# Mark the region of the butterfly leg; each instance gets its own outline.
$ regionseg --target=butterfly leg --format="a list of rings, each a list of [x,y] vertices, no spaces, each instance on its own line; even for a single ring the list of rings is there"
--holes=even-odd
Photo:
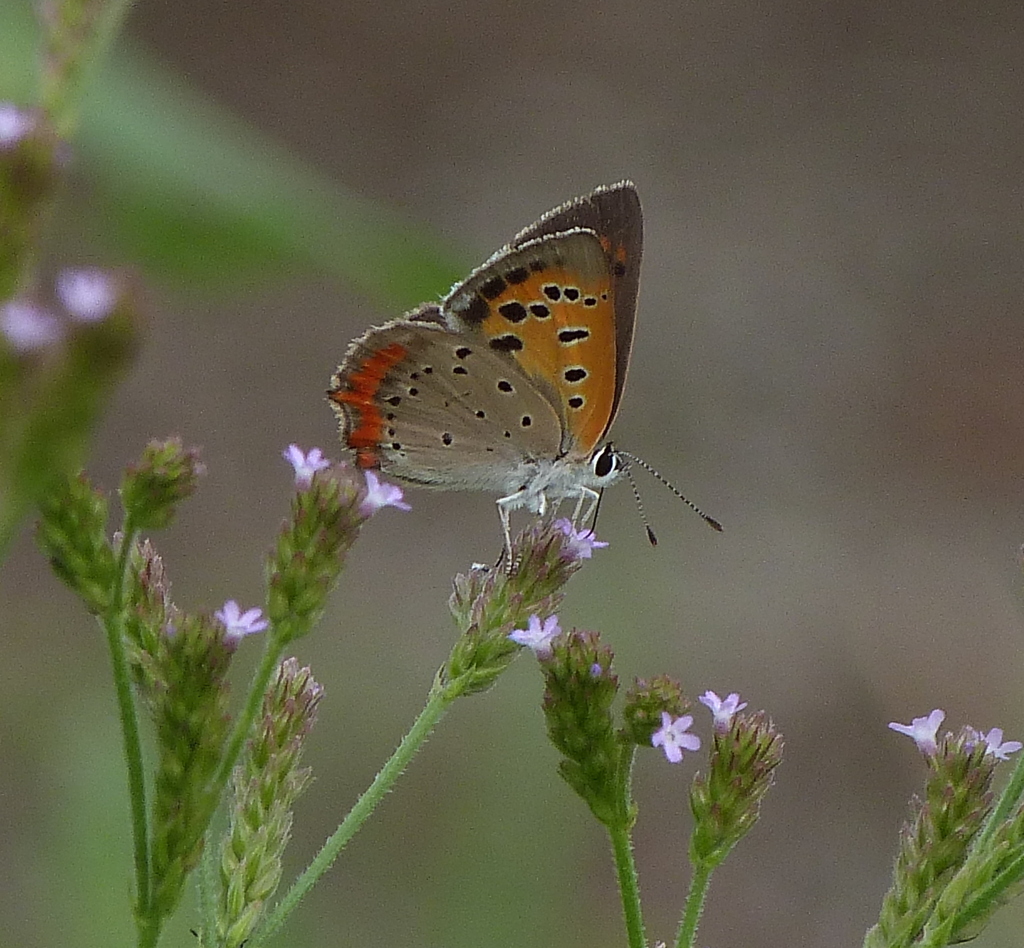
[[[597,505],[600,499],[600,493],[588,487],[580,487],[578,499],[572,520],[573,526],[578,528],[589,521],[594,513]],[[584,505],[589,502],[585,513],[582,512]]]
[[[504,540],[504,548],[495,567],[501,564],[503,559],[506,563],[506,568],[509,573],[514,572],[516,565],[513,560],[510,522],[511,510],[521,505],[522,498],[525,494],[524,489],[500,498],[496,502],[502,527]]]

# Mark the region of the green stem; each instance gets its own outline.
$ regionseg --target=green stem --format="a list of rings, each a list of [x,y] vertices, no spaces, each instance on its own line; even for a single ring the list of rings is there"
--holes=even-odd
[[[632,801],[631,780],[636,748],[635,744],[624,742],[620,744],[615,789],[620,817],[618,825],[606,824],[612,846],[628,941],[630,948],[645,948],[645,929],[640,898],[638,876],[632,850],[631,830],[635,820],[635,811]]]
[[[219,800],[229,780],[245,741],[249,735],[254,722],[261,711],[264,698],[268,685],[276,670],[287,643],[279,641],[271,629],[260,664],[255,673],[249,687],[246,704],[241,715],[237,718],[222,759],[220,768],[209,790],[212,797]]]
[[[217,900],[219,876],[218,871],[219,848],[211,845],[208,835],[201,857],[197,875],[197,886],[199,915],[203,937],[201,943],[204,948],[212,944],[217,922]]]
[[[608,826],[609,835],[612,845],[628,941],[630,948],[645,948],[646,940],[639,889],[638,876],[633,855],[630,828],[626,825],[616,827]]]
[[[139,921],[139,929],[138,948],[155,948],[159,938],[162,926],[163,919],[159,918],[147,918]]]
[[[140,946],[143,921],[148,915],[150,899],[150,876],[146,792],[139,724],[132,691],[131,678],[124,640],[124,593],[131,555],[137,532],[126,523],[119,553],[109,609],[102,619],[112,663],[112,671],[120,720],[128,779],[137,895],[136,915],[140,921]]]
[[[298,878],[247,944],[247,948],[258,948],[279,929],[316,881],[325,874],[344,847],[370,815],[411,761],[450,705],[462,692],[461,682],[456,680],[443,687],[434,687],[424,708],[391,757],[377,775],[368,789],[364,792],[309,866]]]
[[[695,865],[683,915],[678,932],[676,942],[676,948],[693,948],[700,919],[702,914],[714,867],[706,862],[700,862]]]

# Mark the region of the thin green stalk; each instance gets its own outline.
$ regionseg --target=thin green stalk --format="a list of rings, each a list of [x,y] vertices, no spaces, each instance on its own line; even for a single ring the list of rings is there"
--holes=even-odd
[[[606,825],[612,845],[628,941],[630,948],[645,948],[646,939],[640,898],[638,876],[632,849],[631,830],[635,817],[632,801],[631,780],[636,747],[633,743],[624,742],[620,745],[616,781],[616,792],[623,817],[619,828]]]
[[[426,705],[391,757],[377,775],[368,789],[364,792],[309,866],[298,878],[247,944],[247,948],[258,948],[279,929],[307,892],[330,867],[347,843],[351,839],[406,768],[439,721],[451,703],[461,694],[462,689],[459,681],[453,681],[446,686],[432,690]]]
[[[136,917],[143,919],[147,916],[150,902],[150,880],[149,847],[145,779],[139,725],[124,640],[124,593],[131,552],[137,532],[126,523],[121,544],[109,608],[102,621],[112,662],[112,671],[119,714],[128,779],[137,895]]]
[[[138,944],[138,948],[155,948],[159,939],[163,922],[163,918],[147,918],[140,921]]]
[[[693,948],[700,919],[702,914],[714,867],[704,861],[694,865],[694,871],[676,941],[676,948]]]
[[[628,941],[630,948],[645,948],[646,940],[639,889],[638,876],[633,855],[630,828],[624,825],[619,827],[607,827],[612,845]]]
[[[219,854],[218,848],[210,844],[212,833],[208,831],[197,874],[197,881],[199,912],[201,923],[201,930],[204,934],[204,948],[217,929],[218,858]]]

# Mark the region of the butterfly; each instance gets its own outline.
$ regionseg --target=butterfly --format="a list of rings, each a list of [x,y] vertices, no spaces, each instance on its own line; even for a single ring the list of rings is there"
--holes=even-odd
[[[404,482],[440,490],[478,490],[496,493],[507,555],[511,552],[510,513],[519,507],[542,516],[563,500],[577,500],[574,521],[587,520],[604,488],[620,478],[627,466],[626,457],[605,440],[617,412],[625,384],[634,330],[642,248],[643,213],[634,184],[625,181],[596,189],[545,214],[454,287],[438,304],[426,303],[354,340],[332,379],[327,397],[338,418],[341,437],[362,469],[378,469]]]

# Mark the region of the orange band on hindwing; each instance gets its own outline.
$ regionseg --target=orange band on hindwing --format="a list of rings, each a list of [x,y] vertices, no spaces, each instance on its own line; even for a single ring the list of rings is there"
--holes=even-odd
[[[379,448],[383,426],[383,418],[376,399],[380,385],[392,367],[403,360],[407,354],[406,347],[398,343],[391,343],[365,359],[358,369],[346,373],[345,380],[348,387],[344,390],[335,390],[329,394],[329,398],[339,404],[352,406],[355,416],[352,426],[344,432],[348,447],[356,451],[357,465],[362,468],[376,467],[380,460]]]

